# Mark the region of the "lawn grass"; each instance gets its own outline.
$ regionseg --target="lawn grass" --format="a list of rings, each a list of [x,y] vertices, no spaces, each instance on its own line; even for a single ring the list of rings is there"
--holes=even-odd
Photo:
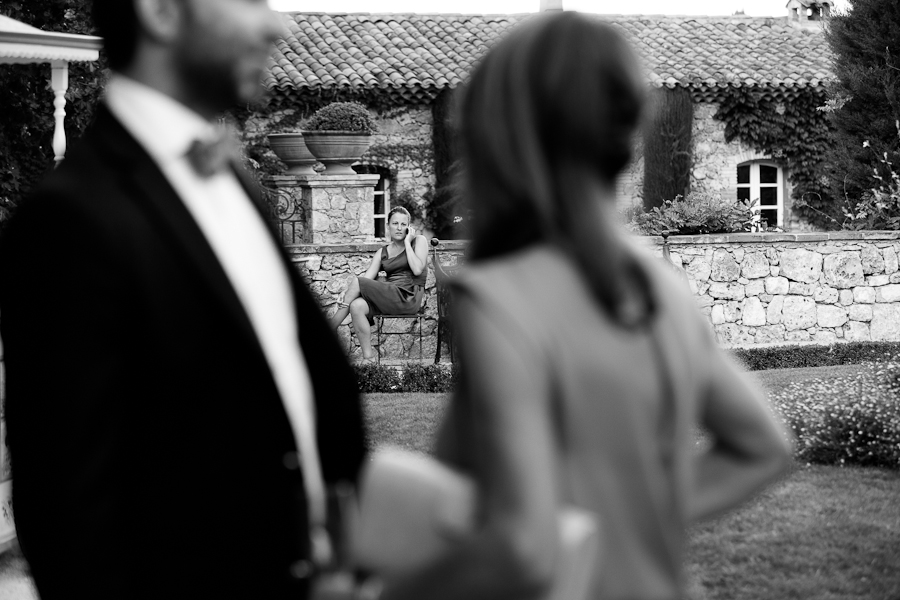
[[[363,395],[367,429],[370,446],[391,445],[426,453],[431,451],[436,430],[451,395],[444,393],[372,393]]]
[[[814,599],[819,600],[899,600],[900,594],[900,472],[873,468],[821,466],[800,466],[783,480],[737,510],[714,521],[696,526],[690,532],[687,570],[693,585],[692,600]]]
[[[740,508],[717,520],[695,526],[690,532],[686,568],[691,586],[690,600],[900,600],[900,471],[872,468],[798,465],[786,478]],[[427,453],[451,394],[367,394],[364,402],[372,445],[392,444]],[[852,378],[867,367],[861,364],[836,367],[763,371],[751,374],[767,390],[776,391],[790,384]]]

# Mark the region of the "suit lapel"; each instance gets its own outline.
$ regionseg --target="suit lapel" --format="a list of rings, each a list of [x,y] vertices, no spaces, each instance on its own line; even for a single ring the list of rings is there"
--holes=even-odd
[[[102,103],[97,109],[92,138],[97,150],[121,177],[123,186],[158,224],[160,235],[171,240],[173,246],[181,248],[185,264],[195,272],[199,283],[209,289],[213,298],[224,306],[236,326],[257,349],[260,359],[265,361],[264,353],[247,314],[221,265],[196,222],[154,161],[114,117]],[[332,482],[356,477],[365,452],[362,415],[354,373],[318,304],[301,279],[279,239],[275,227],[269,228],[291,280],[299,333],[299,340],[312,380],[320,454],[324,478]],[[238,167],[236,174],[262,217],[270,224],[257,185]]]
[[[146,209],[147,214],[158,224],[161,236],[168,238],[174,247],[181,249],[187,266],[195,271],[198,282],[208,287],[217,301],[221,302],[238,328],[262,350],[246,312],[222,266],[198,225],[176,192],[155,162],[109,111],[102,103],[97,109],[95,126],[101,151],[108,156],[110,161],[118,164],[123,183],[131,189],[133,199]]]

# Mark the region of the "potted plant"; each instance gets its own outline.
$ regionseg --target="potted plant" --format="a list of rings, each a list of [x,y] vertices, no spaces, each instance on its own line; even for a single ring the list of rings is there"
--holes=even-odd
[[[299,132],[287,132],[283,133],[275,133],[267,135],[270,147],[277,157],[288,166],[287,174],[296,175],[317,175],[313,167],[317,161],[307,148],[303,135]]]
[[[309,150],[326,168],[323,175],[342,175],[355,174],[351,166],[354,162],[358,161],[371,144],[373,134],[377,129],[374,119],[366,107],[356,102],[335,102],[325,106],[314,113],[307,121],[304,128],[301,132]]]

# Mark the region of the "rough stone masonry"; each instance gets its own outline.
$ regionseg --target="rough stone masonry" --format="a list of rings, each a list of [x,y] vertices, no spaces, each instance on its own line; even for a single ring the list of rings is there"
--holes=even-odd
[[[721,345],[735,347],[804,343],[828,344],[845,341],[900,341],[900,232],[842,232],[834,233],[764,233],[671,237],[668,242],[669,258],[697,298],[698,303]],[[335,300],[353,275],[364,272],[373,252],[380,248],[380,243],[336,245],[292,245],[292,257],[327,313],[333,313]],[[418,347],[409,322],[392,324],[390,333],[403,333],[385,341],[382,351],[384,357],[418,359]],[[433,269],[428,272],[424,359],[434,356],[436,337],[436,304]],[[465,241],[442,242],[437,256],[443,265],[451,266],[464,262]],[[655,254],[662,254],[662,238],[640,238]],[[347,326],[340,329],[351,355],[357,351]]]
[[[900,240],[897,232],[843,232],[799,234],[737,234],[718,236],[684,236],[670,239],[670,261],[683,272],[703,312],[708,316],[720,343],[726,346],[748,346],[808,342],[828,344],[840,341],[900,341],[900,269],[898,263]]]

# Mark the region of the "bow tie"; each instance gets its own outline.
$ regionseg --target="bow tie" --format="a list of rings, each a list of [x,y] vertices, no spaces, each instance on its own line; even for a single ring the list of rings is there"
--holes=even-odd
[[[225,169],[230,162],[237,156],[236,147],[229,131],[222,126],[216,130],[214,135],[207,138],[194,140],[187,152],[186,157],[196,173],[202,178],[208,178]]]

